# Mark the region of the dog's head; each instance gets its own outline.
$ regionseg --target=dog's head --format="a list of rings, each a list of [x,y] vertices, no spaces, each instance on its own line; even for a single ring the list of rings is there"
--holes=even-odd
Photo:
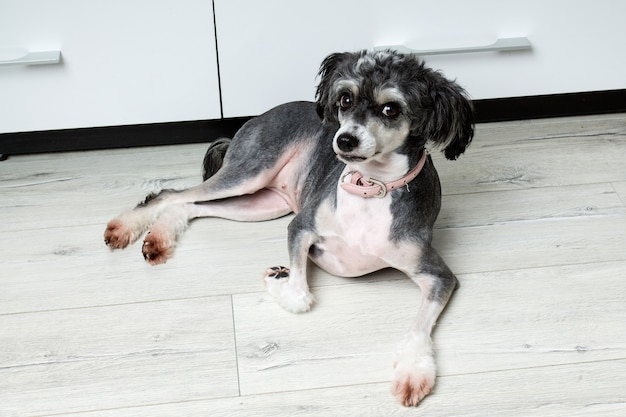
[[[323,61],[319,73],[320,80],[316,94],[319,115],[326,121],[338,122],[340,127],[334,138],[333,147],[339,158],[347,163],[357,163],[371,160],[406,146],[406,141],[412,141],[420,147],[429,141],[442,148],[447,158],[453,160],[463,153],[473,138],[473,106],[459,85],[444,78],[441,74],[426,67],[417,57],[388,51],[369,52],[363,51],[355,53],[339,53],[330,55]]]

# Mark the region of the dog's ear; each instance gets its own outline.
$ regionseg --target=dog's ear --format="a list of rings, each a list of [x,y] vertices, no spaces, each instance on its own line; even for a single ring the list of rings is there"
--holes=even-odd
[[[319,70],[318,75],[320,79],[316,92],[317,113],[324,122],[338,122],[337,115],[337,109],[333,89],[335,82],[338,78],[340,73],[338,69],[345,62],[354,54],[347,53],[334,53],[325,58],[322,63]]]
[[[422,121],[423,136],[427,139],[441,147],[447,159],[454,160],[458,158],[471,143],[474,133],[474,111],[472,103],[467,97],[464,89],[454,82],[448,80],[438,72],[423,67],[422,77],[426,82],[425,96],[422,101],[423,110],[426,110],[426,119]]]

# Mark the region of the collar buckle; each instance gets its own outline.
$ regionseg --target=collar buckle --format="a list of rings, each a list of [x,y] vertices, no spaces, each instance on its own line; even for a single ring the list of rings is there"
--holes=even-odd
[[[387,195],[388,191],[387,186],[384,182],[371,178],[370,177],[367,181],[380,187],[380,192],[372,197],[376,198],[383,198]]]

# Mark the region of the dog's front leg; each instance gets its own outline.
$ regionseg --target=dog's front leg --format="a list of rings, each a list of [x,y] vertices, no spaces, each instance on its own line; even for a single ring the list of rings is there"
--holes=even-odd
[[[420,286],[422,293],[422,298],[417,318],[398,347],[395,365],[395,373],[392,385],[392,392],[401,403],[406,406],[417,406],[426,395],[430,394],[434,386],[436,377],[436,368],[431,334],[437,320],[458,284],[457,279],[436,252],[429,247],[423,254],[419,270],[409,276]]]
[[[310,293],[307,281],[307,273],[308,253],[310,248],[315,242],[317,237],[313,231],[302,228],[303,223],[301,215],[297,215],[289,225],[288,242],[290,262],[290,268],[280,266],[267,269],[264,278],[268,292],[272,295],[279,305],[286,310],[293,313],[300,313],[309,311],[314,301],[314,296]]]

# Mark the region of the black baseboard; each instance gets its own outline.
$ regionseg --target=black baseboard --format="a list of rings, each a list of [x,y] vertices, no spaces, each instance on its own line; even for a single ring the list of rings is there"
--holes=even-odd
[[[563,94],[479,100],[474,101],[478,123],[560,117],[615,113],[626,112],[626,89]]]
[[[229,119],[194,121],[75,129],[0,134],[0,159],[8,155],[34,153],[83,150],[209,142],[219,137],[231,137],[248,118],[227,118]],[[626,89],[617,90],[538,96],[478,100],[474,101],[477,123],[598,114],[626,112]]]
[[[164,145],[196,143],[209,142],[220,137],[230,137],[250,118],[231,118],[224,119],[145,124],[57,130],[0,134],[0,154],[5,155],[51,152],[87,150]]]

